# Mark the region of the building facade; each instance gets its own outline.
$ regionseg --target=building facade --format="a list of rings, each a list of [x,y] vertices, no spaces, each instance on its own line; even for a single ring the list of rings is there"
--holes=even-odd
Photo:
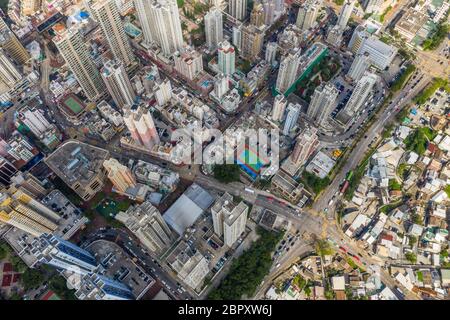
[[[121,108],[126,105],[132,105],[136,97],[131,83],[127,73],[124,65],[121,61],[113,60],[108,60],[104,65],[101,71],[102,77],[110,94],[117,106],[117,107]]]

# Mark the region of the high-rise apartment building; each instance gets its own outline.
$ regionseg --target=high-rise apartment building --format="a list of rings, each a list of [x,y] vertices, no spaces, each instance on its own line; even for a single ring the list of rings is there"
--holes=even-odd
[[[338,18],[337,25],[344,29],[347,25],[353,11],[356,0],[346,0],[342,8]]]
[[[302,4],[299,9],[297,17],[296,24],[301,30],[307,30],[313,26],[315,22],[319,12],[321,4],[320,3],[316,3],[316,1],[309,0]]]
[[[0,222],[13,226],[36,237],[41,235],[44,233],[52,233],[56,230],[58,226],[56,223],[60,218],[60,216],[33,198],[22,188],[17,188],[13,186],[8,189],[2,189],[0,193]]]
[[[101,76],[91,57],[87,46],[79,30],[76,26],[66,29],[63,27],[59,26],[57,30],[57,35],[52,39],[70,69],[89,100],[94,101],[98,100],[104,96],[106,88]]]
[[[132,188],[136,186],[136,180],[133,175],[130,169],[126,166],[121,164],[120,162],[113,158],[104,161],[103,165],[107,172],[108,179],[112,182],[114,190],[120,193],[125,193],[128,188]]]
[[[135,0],[135,6],[144,34],[145,39],[147,43],[155,42],[161,49],[164,55],[169,56],[183,47],[183,39],[181,25],[178,8],[176,0]]]
[[[300,113],[301,109],[301,105],[300,104],[296,104],[290,103],[287,108],[287,113],[283,129],[283,134],[287,136],[297,123]]]
[[[368,52],[364,52],[356,55],[354,60],[348,72],[347,76],[353,80],[354,81],[359,81],[369,67],[371,63],[370,58],[370,56]]]
[[[26,107],[28,108],[21,109],[18,114],[18,117],[21,122],[30,129],[31,132],[37,137],[41,136],[42,134],[46,132],[51,125],[44,115],[44,113],[42,110],[32,107],[33,108]]]
[[[219,199],[218,199],[211,209],[213,220],[214,231],[219,237],[224,236],[224,244],[229,247],[232,247],[233,245],[239,238],[245,230],[249,207],[242,201],[238,204],[233,202],[233,198],[230,194],[226,193]]]
[[[220,73],[215,76],[214,81],[214,87],[213,94],[216,99],[220,101],[229,90],[229,81],[228,76],[222,73]]]
[[[220,72],[226,75],[230,75],[234,73],[235,71],[235,51],[234,47],[226,40],[218,44],[218,67]]]
[[[111,96],[118,107],[121,108],[126,105],[132,105],[136,97],[130,80],[127,73],[124,65],[121,61],[113,60],[108,60],[104,65],[101,71],[101,75]]]
[[[54,235],[48,234],[44,234],[32,241],[32,247],[31,252],[37,259],[37,263],[50,265],[60,269],[74,272],[83,275],[93,272],[99,267],[94,256],[89,252],[68,241],[62,239]]]
[[[248,25],[243,27],[242,28],[241,51],[243,57],[251,61],[256,60],[261,52],[263,44],[264,36],[264,32],[253,25]]]
[[[231,0],[228,2],[229,14],[238,20],[242,21],[246,18],[247,14],[247,0]]]
[[[356,55],[364,42],[370,35],[367,31],[365,27],[361,25],[358,25],[355,29],[349,42],[348,47],[351,52]]]
[[[271,65],[275,65],[274,64],[276,60],[276,56],[278,47],[278,44],[275,42],[268,42],[266,46],[265,56],[265,60]]]
[[[134,61],[134,57],[126,35],[117,4],[115,0],[97,0],[91,5],[91,10],[100,26],[111,50],[115,59],[128,66]]]
[[[97,273],[90,273],[85,275],[81,279],[80,288],[78,288],[74,295],[80,300],[135,300],[136,298],[133,293],[130,287],[119,281],[111,279],[105,276],[101,275]]]
[[[325,121],[331,113],[335,107],[335,103],[339,93],[338,89],[336,89],[334,85],[330,83],[326,83],[316,87],[309,106],[308,109],[307,114],[309,118],[319,125],[323,125]]]
[[[242,26],[233,26],[232,33],[232,44],[239,50],[241,50],[242,46]]]
[[[367,73],[361,77],[361,78],[358,82],[351,96],[344,109],[347,114],[351,116],[358,112],[361,107],[367,100],[367,99],[378,79],[376,75],[372,73]]]
[[[185,47],[178,52],[177,51],[174,55],[175,69],[183,76],[189,80],[194,80],[203,70],[203,63],[202,54],[197,51],[193,48],[189,47]]]
[[[168,248],[172,243],[172,233],[159,211],[151,203],[146,201],[141,204],[129,207],[127,211],[118,213],[115,218],[121,222],[140,240],[143,245],[152,251],[161,253],[163,250]]]
[[[380,11],[383,6],[384,0],[366,0],[362,1],[362,6],[363,8],[365,13],[376,13],[380,12]]]
[[[343,29],[338,25],[334,25],[329,31],[327,35],[326,41],[331,45],[337,47],[338,47],[341,45],[343,33]]]
[[[14,34],[5,24],[3,28],[0,24],[0,46],[8,55],[10,57],[19,65],[24,65],[30,60],[31,56]]]
[[[307,128],[301,133],[300,133],[296,140],[296,143],[293,151],[290,157],[291,157],[292,162],[298,166],[300,166],[304,164],[312,154],[319,146],[319,142],[317,134],[317,128]]]
[[[21,7],[21,14],[25,16],[29,16],[34,15],[37,11],[41,10],[42,2],[42,0],[22,0],[19,2]]]
[[[15,84],[22,79],[22,76],[6,53],[3,49],[0,49],[0,84],[0,89],[4,90],[8,90],[14,87]],[[3,86],[6,89],[2,89]]]
[[[298,50],[294,53],[290,53],[282,59],[279,69],[276,82],[275,88],[279,93],[283,93],[290,88],[297,78],[299,66],[301,61],[301,52],[302,51]]]
[[[15,166],[2,156],[0,156],[0,187],[2,186],[6,187],[7,185],[8,187],[11,182],[11,178],[17,173],[17,168],[16,170]]]
[[[206,43],[209,49],[215,49],[219,43],[223,41],[223,16],[221,11],[218,8],[214,7],[204,16],[205,33]]]
[[[286,98],[281,94],[280,94],[275,97],[271,116],[273,121],[281,121],[282,119],[286,108],[287,102]]]
[[[172,89],[170,80],[166,79],[165,81],[161,81],[156,83],[153,89],[155,93],[156,99],[158,103],[159,106],[163,106],[171,100],[172,96]]]
[[[142,105],[132,105],[134,106],[124,108],[124,121],[134,141],[140,145],[144,146],[150,150],[152,149],[154,145],[159,144],[160,140],[154,122],[153,118],[149,110]]]
[[[265,15],[263,5],[260,3],[255,1],[253,7],[253,8],[250,14],[250,23],[255,26],[258,27],[264,25],[265,21]]]
[[[276,4],[274,0],[263,0],[264,16],[264,24],[267,26],[271,26],[274,22],[276,10]]]
[[[41,198],[48,194],[49,189],[46,189],[44,183],[42,182],[29,172],[22,172],[18,171],[15,175],[11,177],[11,184],[17,188],[21,188],[31,196],[37,199]],[[1,173],[1,168],[0,171]]]

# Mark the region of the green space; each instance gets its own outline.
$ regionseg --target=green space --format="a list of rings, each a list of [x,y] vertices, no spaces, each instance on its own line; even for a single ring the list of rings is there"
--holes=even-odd
[[[404,202],[404,200],[403,199],[399,200],[399,201],[387,204],[381,207],[380,208],[380,212],[387,214],[393,210],[397,208],[403,204]]]
[[[77,300],[74,294],[76,292],[73,290],[71,290],[67,288],[67,282],[65,278],[60,275],[56,275],[52,277],[51,277],[49,281],[49,288],[58,296],[63,300]]]
[[[115,200],[107,198],[105,199],[99,203],[95,209],[99,213],[106,218],[108,217],[115,216],[118,212],[127,210],[131,204],[130,200],[128,199],[124,199],[120,201]]]
[[[21,278],[21,282],[23,286],[23,288],[27,291],[38,287],[44,282],[45,278],[44,274],[39,270],[37,269],[29,269],[29,268],[22,274]]]
[[[416,242],[417,244],[417,237],[413,236],[414,235],[409,235],[408,237],[409,243],[412,247]]]
[[[447,185],[444,189],[444,190],[449,198],[450,198],[450,185]]]
[[[314,192],[316,195],[318,194],[330,184],[330,179],[328,176],[322,179],[311,173],[306,171],[303,171],[301,179],[301,181],[309,190]]]
[[[395,179],[389,179],[388,186],[389,190],[394,191],[398,191],[402,189],[402,187],[401,183],[400,183]]]
[[[358,267],[358,265],[354,262],[352,258],[347,258],[346,260],[349,265],[354,269],[357,269]]]
[[[395,117],[396,121],[399,122],[403,122],[405,118],[409,115],[410,109],[410,105],[403,107],[397,114]]]
[[[423,275],[422,271],[417,271],[416,273],[418,281],[423,282]]]
[[[364,175],[365,171],[371,157],[376,151],[377,146],[375,146],[369,150],[363,160],[353,172],[353,175],[349,181],[349,186],[345,192],[344,196],[346,200],[351,200],[356,189],[359,184],[359,183]]]
[[[417,260],[417,258],[415,254],[411,252],[409,252],[405,254],[405,257],[410,263],[415,264]]]
[[[129,208],[132,203],[128,197],[123,196],[113,193],[107,194],[104,192],[99,192],[93,199],[89,201],[89,207],[85,209],[84,213],[86,217],[92,220],[94,219],[96,214],[100,214],[112,227],[116,227],[118,228],[123,227],[122,223],[118,221],[114,218],[117,213],[121,211],[125,211]]]
[[[0,0],[0,7],[6,15],[7,11],[7,8],[9,1],[10,0]]]
[[[443,88],[448,92],[450,92],[450,86],[447,80],[439,78],[434,78],[432,82],[415,97],[414,100],[417,104],[421,105],[425,103],[435,92],[437,90],[441,88]]]
[[[214,178],[223,183],[228,183],[241,180],[240,179],[240,167],[236,164],[223,164],[219,165],[215,165],[213,169]]]
[[[416,224],[421,225],[423,225],[423,221],[422,217],[418,214],[416,213],[412,213],[410,217],[411,221]]]
[[[379,40],[387,44],[392,44],[394,42],[388,35],[382,34],[384,35],[380,36]]]
[[[296,86],[296,92],[298,96],[302,97],[305,101],[310,102],[312,96],[316,87],[320,85],[323,82],[327,82],[331,80],[336,73],[337,73],[341,66],[339,62],[336,58],[329,56],[325,56],[320,63],[316,63],[312,68],[311,72],[306,76],[299,81]]]
[[[327,255],[331,255],[333,252],[333,250],[329,242],[325,239],[317,239],[315,242],[315,249],[317,253],[318,254],[323,257]]]
[[[390,88],[392,92],[396,92],[403,88],[403,87],[411,75],[415,72],[416,68],[413,64],[410,64],[402,74],[401,76],[397,78],[391,86]]]
[[[384,22],[385,17],[387,14],[392,8],[392,6],[388,6],[385,10],[380,16],[379,18],[380,22]]]
[[[407,150],[413,151],[422,156],[425,152],[427,147],[428,141],[432,140],[437,134],[431,129],[427,127],[423,127],[414,130],[404,141]]]
[[[446,39],[448,34],[450,30],[450,25],[444,22],[447,20],[438,24],[429,37],[423,42],[422,47],[425,50],[433,50],[438,48],[442,42]]]
[[[284,232],[277,233],[259,228],[257,231],[259,235],[258,240],[246,251],[242,255],[232,262],[229,273],[222,281],[218,287],[209,294],[208,299],[217,300],[236,300],[241,299],[244,295],[248,297],[252,297],[264,278],[269,273],[272,263],[272,253],[275,249],[278,243],[283,238]]]
[[[415,171],[420,172],[420,170],[418,167],[411,165],[405,164],[407,163],[401,163],[397,168],[397,174],[402,180],[406,180],[411,172],[411,171]]]
[[[344,1],[345,0],[333,0],[334,3],[338,5],[343,5]]]
[[[293,278],[292,282],[300,291],[305,287],[307,283],[305,279],[299,274],[298,274]]]
[[[20,257],[16,255],[14,251],[6,242],[2,242],[1,244],[0,242],[0,259],[5,259],[11,263],[14,271],[19,272],[23,272],[28,268],[27,266]]]
[[[184,0],[177,0],[177,4],[178,8],[182,8],[184,5]]]
[[[252,68],[250,60],[240,59],[237,67],[242,73],[247,74]]]

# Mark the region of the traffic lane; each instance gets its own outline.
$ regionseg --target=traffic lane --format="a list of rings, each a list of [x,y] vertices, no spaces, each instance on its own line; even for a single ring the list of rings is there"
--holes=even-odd
[[[367,135],[359,142],[340,172],[335,178],[329,188],[328,188],[323,192],[321,197],[313,204],[313,208],[318,211],[323,211],[332,197],[337,191],[340,184],[349,170],[352,169],[360,162],[364,155],[368,146],[375,136],[379,134],[386,124],[401,110],[404,105],[408,103],[410,98],[416,95],[426,84],[430,79],[427,77],[423,77],[412,91],[406,94],[408,98],[403,100],[401,104],[398,107],[397,105],[402,98],[405,98],[405,93],[401,94],[394,99],[392,104],[386,108],[386,109],[379,118],[368,131]],[[409,84],[404,92],[407,92],[412,84]]]
[[[255,205],[268,209],[274,212],[274,213],[286,215],[286,213],[291,214],[289,215],[295,216],[301,212],[291,208],[287,203],[280,201],[274,198],[269,196],[257,195],[256,202],[255,200]]]
[[[259,206],[272,211],[277,214],[284,217],[290,221],[300,232],[301,235],[305,232],[320,234],[322,225],[324,220],[324,216],[314,216],[306,212],[297,212],[297,210],[293,209],[288,206],[280,206],[280,202],[275,199],[274,201],[269,200],[264,196],[258,196],[256,200],[255,205]]]

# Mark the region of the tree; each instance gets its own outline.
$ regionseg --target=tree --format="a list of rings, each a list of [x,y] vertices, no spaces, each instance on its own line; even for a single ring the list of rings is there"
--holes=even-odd
[[[240,175],[240,170],[238,165],[236,164],[224,164],[220,165],[215,165],[213,169],[214,177],[216,179],[221,182],[226,183],[234,182],[235,181],[239,181]]]
[[[417,244],[417,237],[413,236],[414,235],[409,235],[408,237],[410,245],[413,246],[416,242]]]
[[[405,255],[405,257],[410,263],[415,264],[417,260],[417,258],[415,254],[411,252],[407,252]]]
[[[59,275],[55,275],[57,276],[52,277],[49,282],[49,288],[64,300],[76,300],[76,298],[74,294],[74,290],[70,290],[67,286],[67,282],[66,279]]]
[[[328,241],[324,239],[317,239],[315,245],[316,252],[323,257],[323,256],[330,255],[334,252],[333,251]]]
[[[422,222],[422,217],[420,215],[416,213],[412,213],[411,216],[411,220],[413,223],[421,225],[423,221]]]
[[[308,188],[312,190],[315,194],[318,194],[330,184],[330,180],[328,176],[322,179],[311,173],[306,171],[305,170],[302,174],[302,179],[305,183]]]
[[[277,245],[283,236],[283,233],[277,233],[265,230],[261,228],[257,230],[259,237],[255,243],[237,259],[233,261],[228,274],[222,281],[218,287],[209,294],[208,299],[217,300],[236,300],[245,295],[249,297],[253,296],[264,277],[268,274],[273,261],[271,256]]]
[[[38,287],[43,282],[45,278],[42,272],[38,270],[34,269],[28,269],[22,274],[21,279],[22,283],[25,290],[29,290]]]
[[[2,260],[7,257],[8,252],[4,247],[0,247],[0,260]]]
[[[308,298],[309,297],[311,296],[311,288],[308,286],[307,285],[304,289],[305,294]]]
[[[444,22],[441,22],[432,33],[432,35],[427,39],[423,42],[422,47],[425,50],[433,50],[439,47],[439,46],[442,42],[447,36],[447,35],[450,30],[450,25],[449,25]]]
[[[18,272],[23,272],[27,269],[27,265],[23,262],[21,258],[16,255],[11,255],[9,259],[10,259],[11,264],[13,265],[13,269]]]
[[[389,181],[388,186],[390,190],[394,190],[397,191],[401,190],[402,186],[395,178],[393,179],[389,179]]]

